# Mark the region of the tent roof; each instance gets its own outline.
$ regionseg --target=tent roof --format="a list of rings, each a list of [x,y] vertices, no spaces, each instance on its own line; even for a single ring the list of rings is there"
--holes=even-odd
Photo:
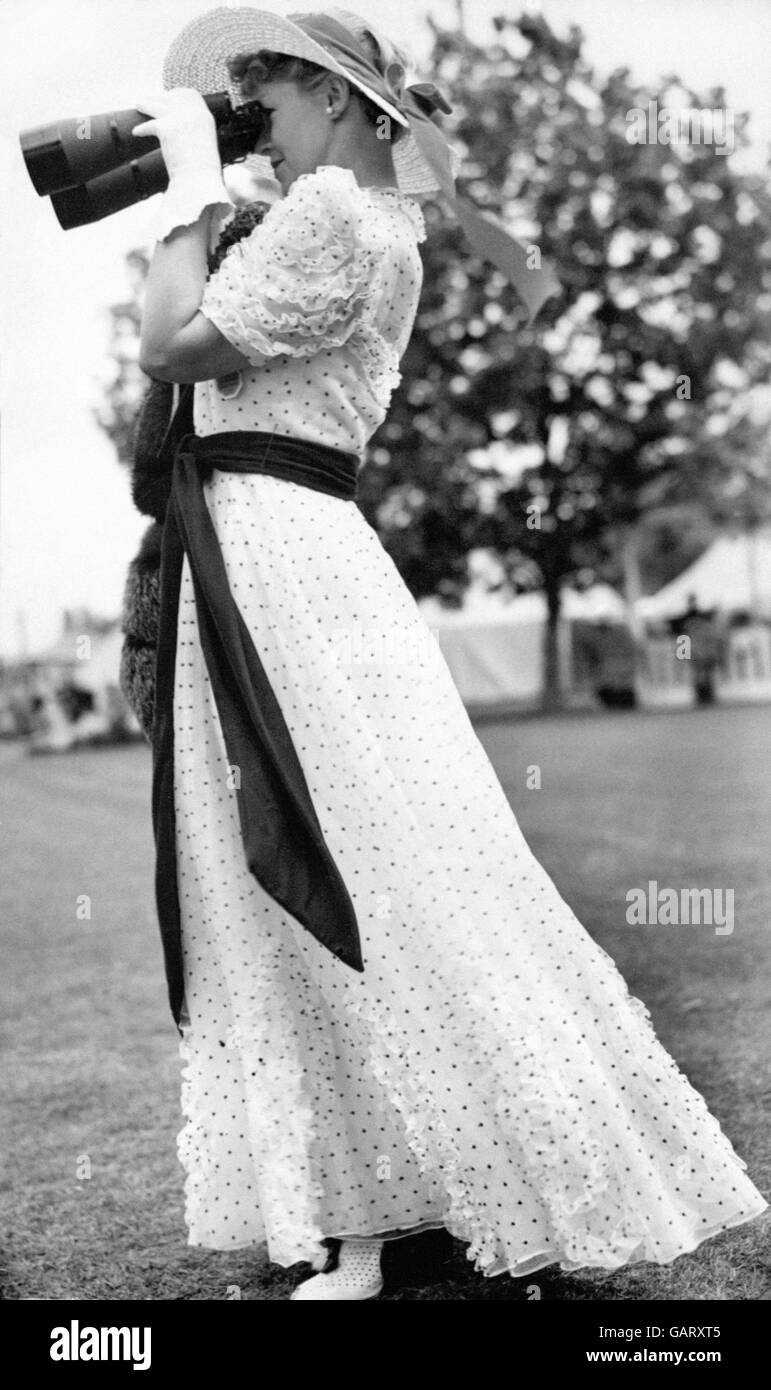
[[[108,684],[118,684],[121,653],[124,638],[119,618],[109,630],[100,634],[87,633],[91,641],[91,655],[84,660],[77,657],[75,635],[64,631],[52,646],[34,658],[34,663],[43,667],[67,665],[70,669],[70,675],[75,684],[85,689],[99,689]]]
[[[709,547],[687,570],[656,593],[638,601],[636,612],[645,619],[678,617],[687,607],[690,596],[694,595],[699,606],[708,609],[717,608],[727,612],[754,609],[766,616],[771,616],[771,526],[754,532],[735,535],[725,534],[717,537]]]

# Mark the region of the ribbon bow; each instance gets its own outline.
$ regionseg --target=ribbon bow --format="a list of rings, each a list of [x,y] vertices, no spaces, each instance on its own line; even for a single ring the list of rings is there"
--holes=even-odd
[[[451,114],[453,108],[433,82],[422,82],[409,85],[407,91],[423,110],[425,114],[429,116],[435,111],[441,111],[447,114]],[[399,106],[403,97],[403,86],[401,91],[395,94],[395,104]]]

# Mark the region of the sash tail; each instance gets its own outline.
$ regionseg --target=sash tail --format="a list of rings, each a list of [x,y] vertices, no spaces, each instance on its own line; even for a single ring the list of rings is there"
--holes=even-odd
[[[204,495],[193,437],[179,442],[161,552],[159,644],[156,671],[156,712],[153,733],[153,821],[156,845],[156,899],[164,949],[171,1010],[179,1027],[184,991],[177,870],[174,794],[174,675],[179,597],[184,554],[188,556],[193,582],[200,640],[222,728],[229,765],[233,772],[242,837],[248,869],[268,894],[340,960],[359,972],[364,970],[357,919],[346,885],[326,844],[289,729],[247,627],[231,593],[219,543]]]
[[[170,1007],[178,1029],[184,1000],[184,981],[181,938],[181,925],[177,878],[174,788],[174,690],[179,598],[184,552],[177,524],[172,481],[162,536],[159,583],[160,587],[159,622],[155,677],[155,700],[152,733],[153,770],[152,787],[152,819],[156,849],[155,896],[163,949]]]

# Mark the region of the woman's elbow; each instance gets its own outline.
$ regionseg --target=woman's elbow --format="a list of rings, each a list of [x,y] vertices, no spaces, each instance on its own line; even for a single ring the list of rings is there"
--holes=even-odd
[[[165,382],[184,384],[200,380],[200,376],[183,365],[175,355],[147,349],[140,349],[138,364],[144,374],[154,379]]]
[[[139,365],[145,373],[162,381],[184,384],[209,380],[228,373],[241,370],[250,365],[250,360],[231,344],[205,315],[199,311],[188,324],[173,333],[147,332],[140,336]]]
[[[139,347],[138,364],[142,372],[152,378],[159,380],[168,380],[164,374],[168,367],[168,355],[155,346],[141,339]]]
[[[174,343],[164,350],[140,349],[138,361],[142,371],[149,376],[165,382],[187,384],[209,380],[228,371],[239,370],[247,359],[240,357],[237,365],[232,362],[232,348],[228,355],[229,361],[224,362],[219,358],[214,358],[211,352],[204,353],[192,349],[190,345]]]

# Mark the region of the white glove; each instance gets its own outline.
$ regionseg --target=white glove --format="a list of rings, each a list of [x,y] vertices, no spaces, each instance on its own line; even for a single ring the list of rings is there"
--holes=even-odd
[[[210,239],[216,243],[216,220],[236,209],[223,180],[214,118],[200,93],[193,88],[173,88],[161,96],[140,104],[139,109],[152,117],[132,128],[135,136],[155,136],[159,142],[169,176],[169,184],[159,207],[154,229],[157,240],[165,239],[176,227],[194,223],[207,206],[210,210]]]

